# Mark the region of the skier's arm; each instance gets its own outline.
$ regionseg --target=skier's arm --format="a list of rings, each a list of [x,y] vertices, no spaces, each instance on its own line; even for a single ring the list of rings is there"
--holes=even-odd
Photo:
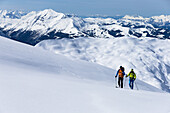
[[[126,75],[127,78],[130,74],[130,71],[129,74]]]
[[[136,79],[136,74],[134,72],[134,79]]]
[[[125,72],[123,72],[123,75],[125,75]]]
[[[117,77],[117,76],[119,72],[119,70],[118,70],[115,77]]]

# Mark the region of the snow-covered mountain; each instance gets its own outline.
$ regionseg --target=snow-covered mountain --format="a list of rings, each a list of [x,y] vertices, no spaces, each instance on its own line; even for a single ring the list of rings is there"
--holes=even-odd
[[[18,19],[19,19],[23,16],[27,14],[27,13],[20,11],[10,11],[4,10],[0,10],[0,16],[1,20],[3,18]]]
[[[115,89],[115,82],[114,73],[117,71],[97,64],[84,61],[77,60],[71,59],[62,55],[57,55],[51,52],[42,50],[42,49],[24,44],[14,41],[8,39],[0,36],[0,91],[1,89],[0,98],[0,111],[3,113],[69,113],[113,113],[113,112],[120,113],[129,113],[133,112],[144,113],[152,113],[150,112],[159,113],[169,113],[170,109],[169,107],[170,103],[170,94],[163,92],[156,88],[141,81],[137,78],[136,82],[139,89],[130,90],[128,86],[128,82],[126,82],[124,89]]]
[[[83,18],[70,15],[66,15],[62,13],[55,12],[54,10],[48,9],[44,9],[46,10],[36,12],[34,11],[27,14],[17,13],[17,18],[12,18],[15,16],[7,16],[7,11],[1,11],[0,22],[0,35],[3,36],[29,44],[34,45],[41,41],[46,39],[67,38],[90,37],[99,38],[103,38],[126,37],[151,37],[165,39],[170,39],[170,19],[168,15],[166,16],[162,15],[160,16],[156,16],[149,18],[138,17],[134,17],[126,15],[125,17],[119,19],[109,18],[95,18],[89,17]],[[14,13],[9,13],[12,14],[16,14]]]
[[[162,15],[160,16],[154,16],[149,19],[149,22],[157,26],[161,26],[166,28],[170,28],[170,15]]]
[[[55,40],[49,43],[48,41],[43,42],[37,45],[49,50],[51,50],[57,53],[63,54],[73,58],[83,59],[84,60],[98,63],[111,68],[117,68],[113,66],[113,65],[120,53],[123,56],[118,59],[119,63],[114,65],[119,67],[119,64],[123,64],[129,69],[132,67],[137,70],[140,79],[146,81],[146,82],[166,91],[170,92],[169,83],[170,85],[169,69],[170,65],[169,60],[169,55],[166,54],[169,53],[169,40],[162,41],[156,40],[156,38],[163,39],[170,39],[170,19],[168,15],[155,16],[150,18],[146,18],[139,16],[129,16],[127,15],[122,18],[117,19],[111,18],[100,18],[90,17],[82,18],[72,15],[66,15],[55,11],[50,9],[47,9],[42,11],[33,11],[29,13],[17,12],[9,12],[5,10],[0,10],[0,35],[22,42],[33,45],[35,45],[43,40],[52,39],[58,39],[65,38],[62,40]],[[151,41],[150,37],[155,38],[155,41]],[[88,38],[83,39],[80,37],[91,37],[90,39]],[[138,65],[142,69],[140,70],[138,69]],[[75,40],[66,40],[68,39],[77,39]],[[143,40],[148,37],[150,39]],[[117,48],[120,44],[121,48]],[[136,39],[141,37],[141,40]],[[122,36],[123,40],[119,38]],[[123,50],[126,53],[122,53]],[[151,59],[150,56],[154,56]],[[110,43],[110,41],[113,42],[115,43]],[[145,76],[142,74],[145,73]]]

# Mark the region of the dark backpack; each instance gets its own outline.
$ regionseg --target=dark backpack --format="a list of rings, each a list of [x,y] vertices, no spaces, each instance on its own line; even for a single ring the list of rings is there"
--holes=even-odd
[[[124,72],[125,70],[123,66],[121,70]]]

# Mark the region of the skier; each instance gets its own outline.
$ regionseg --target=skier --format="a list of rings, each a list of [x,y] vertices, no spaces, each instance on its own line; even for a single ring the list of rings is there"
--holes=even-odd
[[[125,74],[124,69],[124,67],[120,66],[120,69],[118,70],[116,75],[115,78],[118,76],[119,77],[118,80],[118,84],[120,88],[120,85],[122,89],[123,87],[123,78]]]
[[[136,80],[136,75],[133,69],[132,68],[128,75],[125,76],[128,77],[129,75],[129,86],[132,90],[133,89],[135,78]]]

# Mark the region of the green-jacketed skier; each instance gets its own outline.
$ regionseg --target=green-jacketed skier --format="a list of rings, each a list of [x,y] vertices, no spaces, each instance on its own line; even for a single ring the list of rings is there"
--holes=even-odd
[[[132,68],[128,75],[125,76],[128,77],[129,75],[129,86],[132,90],[133,89],[135,78],[136,80],[136,75],[133,69]]]

